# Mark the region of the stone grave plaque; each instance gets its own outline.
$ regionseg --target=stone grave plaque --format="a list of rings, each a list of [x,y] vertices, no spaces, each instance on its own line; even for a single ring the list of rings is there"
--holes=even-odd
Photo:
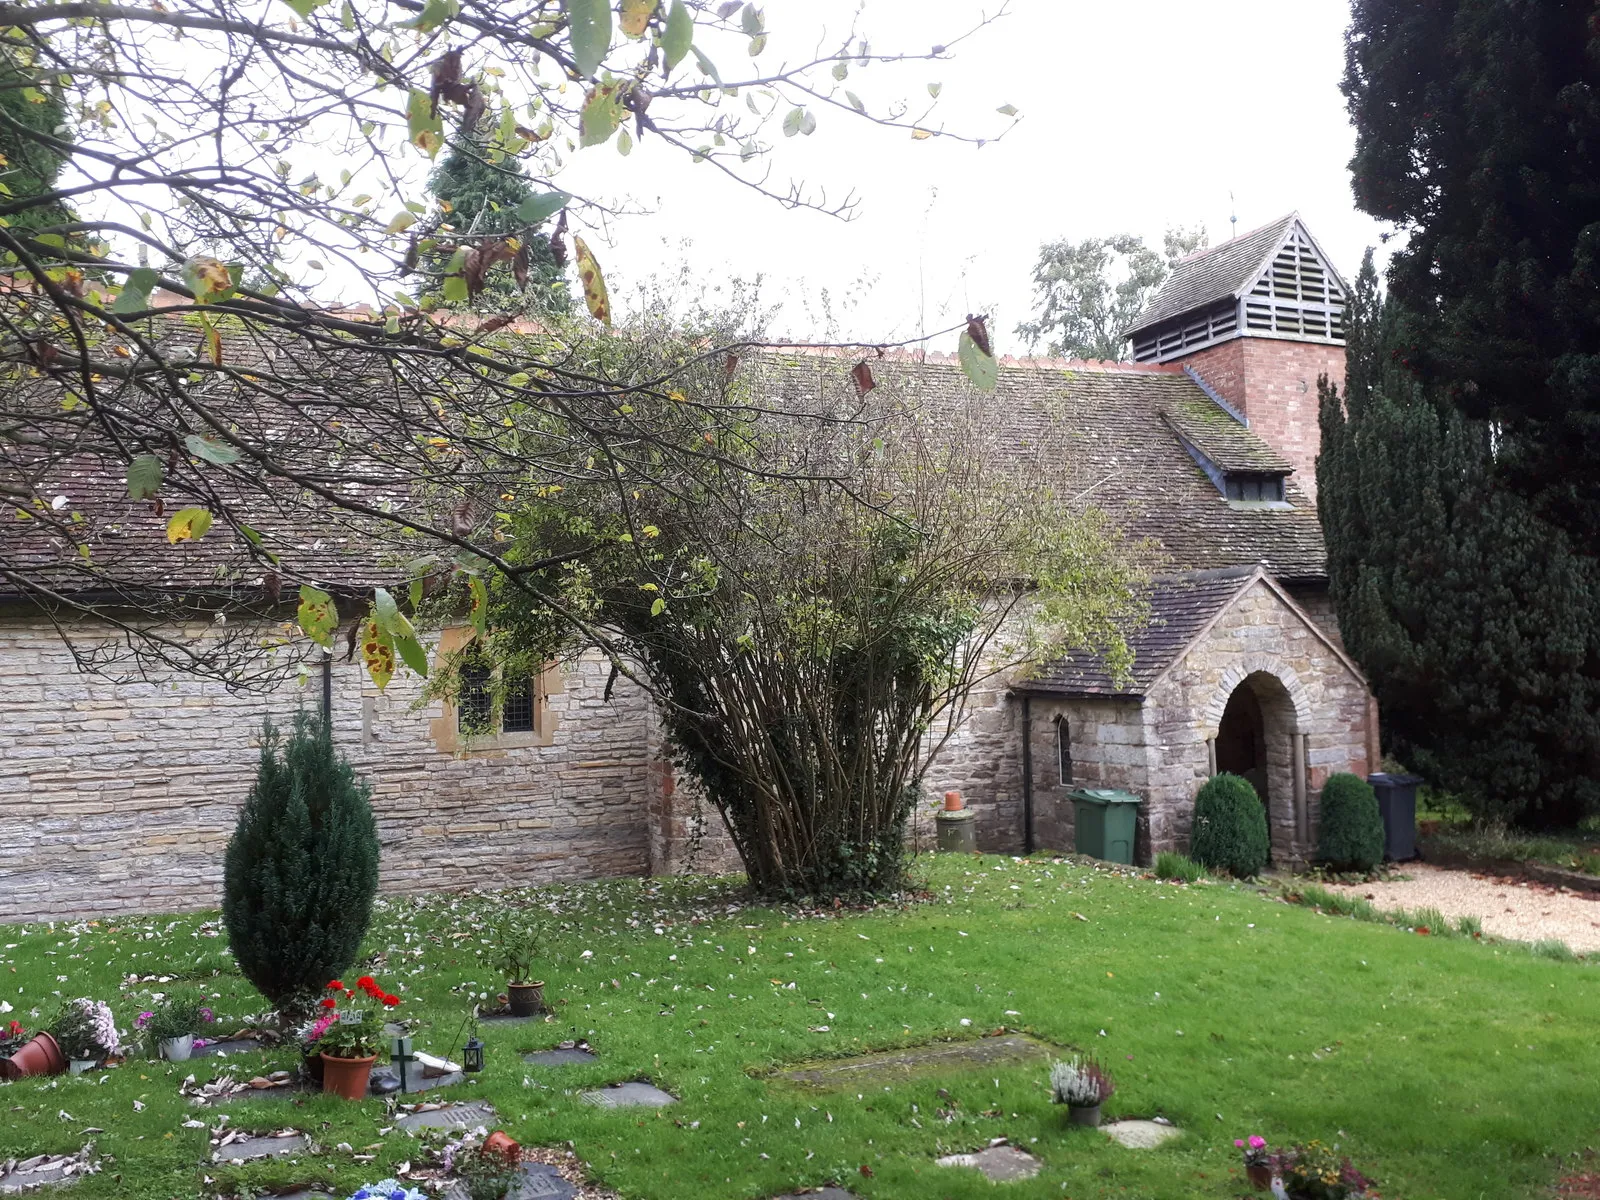
[[[1162,1121],[1127,1119],[1113,1122],[1100,1126],[1101,1132],[1127,1148],[1138,1149],[1152,1149],[1181,1136],[1182,1131],[1172,1124]]]
[[[953,1043],[935,1043],[907,1049],[818,1062],[780,1073],[779,1078],[808,1087],[820,1089],[873,1089],[921,1077],[962,1071],[1047,1062],[1055,1053],[1048,1044],[1020,1033]]]
[[[628,1081],[603,1088],[579,1093],[581,1098],[588,1103],[604,1108],[644,1107],[659,1108],[676,1103],[677,1098],[647,1082],[641,1081]]]
[[[1030,1178],[1038,1174],[1042,1166],[1038,1159],[1017,1147],[1006,1144],[990,1146],[976,1153],[948,1155],[936,1160],[938,1166],[975,1168],[993,1182],[1005,1182]]]
[[[542,1163],[523,1163],[517,1181],[507,1195],[506,1200],[572,1200],[579,1195],[577,1187],[561,1176],[554,1166]],[[459,1181],[453,1181],[443,1194],[445,1200],[468,1200],[465,1186]]]
[[[480,1125],[490,1126],[494,1123],[497,1115],[494,1108],[485,1101],[468,1101],[451,1104],[445,1107],[428,1111],[405,1113],[397,1119],[396,1124],[409,1132],[427,1128],[453,1130],[474,1128]]]
[[[213,1160],[219,1162],[238,1162],[273,1157],[285,1157],[309,1150],[309,1141],[304,1135],[295,1134],[287,1137],[264,1136],[247,1138],[216,1148],[213,1153]]]
[[[591,1064],[599,1061],[598,1056],[589,1050],[571,1047],[565,1048],[558,1047],[551,1049],[523,1054],[523,1060],[531,1065],[548,1066],[581,1065]]]

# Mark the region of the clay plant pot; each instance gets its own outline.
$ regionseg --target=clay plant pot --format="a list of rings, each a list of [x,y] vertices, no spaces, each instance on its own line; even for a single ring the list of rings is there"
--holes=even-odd
[[[1247,1179],[1257,1191],[1270,1191],[1272,1174],[1270,1165],[1263,1163],[1247,1164],[1245,1168]]]
[[[517,1163],[521,1161],[521,1146],[502,1131],[495,1131],[486,1138],[481,1147],[481,1151],[499,1153],[510,1162]]]
[[[56,1040],[49,1033],[39,1032],[9,1059],[0,1064],[4,1069],[8,1078],[51,1075],[59,1074],[67,1069],[67,1062]]]
[[[962,811],[965,807],[963,798],[959,790],[951,790],[944,793],[944,810],[948,812]]]
[[[1097,1104],[1091,1106],[1069,1105],[1069,1117],[1071,1124],[1080,1126],[1097,1127],[1101,1124],[1101,1106]]]
[[[323,1068],[323,1092],[358,1101],[366,1098],[371,1070],[377,1056],[371,1055],[360,1058],[340,1058],[323,1053],[321,1057]]]
[[[187,1061],[193,1053],[194,1036],[190,1034],[175,1038],[161,1039],[160,1044],[160,1056],[170,1062],[178,1062]]]
[[[527,983],[507,983],[509,1011],[513,1017],[532,1017],[545,1011],[543,993],[544,983],[540,981]]]

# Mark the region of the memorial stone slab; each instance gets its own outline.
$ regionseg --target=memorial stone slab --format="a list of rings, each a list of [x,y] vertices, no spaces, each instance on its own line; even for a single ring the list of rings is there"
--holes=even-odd
[[[677,1098],[647,1082],[641,1081],[627,1081],[600,1089],[579,1093],[583,1100],[598,1107],[609,1108],[641,1107],[660,1108],[676,1103]]]
[[[472,1129],[480,1125],[492,1125],[496,1118],[496,1110],[485,1101],[465,1101],[426,1111],[404,1113],[395,1123],[408,1132],[414,1132],[421,1129],[443,1129],[447,1130]]]
[[[1007,1144],[991,1146],[974,1153],[949,1155],[936,1159],[937,1165],[947,1167],[966,1167],[976,1169],[992,1182],[1005,1182],[1031,1178],[1039,1173],[1042,1165],[1038,1159],[1019,1148]]]
[[[780,1079],[818,1089],[857,1089],[867,1086],[878,1087],[915,1078],[969,1070],[1048,1062],[1057,1052],[1047,1044],[1023,1034],[1011,1034],[954,1043],[936,1043],[900,1050],[822,1061],[780,1073]]]

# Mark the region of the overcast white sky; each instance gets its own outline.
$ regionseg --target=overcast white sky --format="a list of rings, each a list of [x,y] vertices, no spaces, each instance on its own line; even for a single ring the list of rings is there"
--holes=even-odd
[[[812,213],[786,211],[700,166],[642,148],[624,161],[609,145],[577,153],[560,183],[576,193],[631,195],[656,211],[617,223],[602,258],[615,295],[625,308],[629,280],[676,268],[686,253],[703,277],[763,274],[770,299],[788,299],[775,331],[804,338],[823,332],[798,298],[831,291],[844,337],[887,341],[941,328],[970,311],[993,311],[998,351],[1021,351],[1012,328],[1031,311],[1030,271],[1041,241],[1129,231],[1157,242],[1166,225],[1205,223],[1214,244],[1228,238],[1233,211],[1241,233],[1296,209],[1347,278],[1384,227],[1354,210],[1346,166],[1354,142],[1338,88],[1349,3],[1340,0],[1011,0],[1011,15],[961,46],[950,63],[868,71],[850,79],[870,105],[897,95],[923,97],[930,79],[944,85],[938,112],[947,126],[981,134],[1006,127],[995,106],[1016,104],[1024,119],[999,143],[978,148],[938,139],[921,141],[823,110],[812,138],[778,139],[775,177],[798,176],[861,196],[860,216],[848,224]],[[982,6],[958,0],[867,0],[861,22],[877,49],[924,48],[962,31]],[[845,30],[856,5],[846,0],[769,0],[766,18],[773,40],[761,63],[810,45],[782,41],[787,31]],[[722,62],[725,79],[744,64]]]

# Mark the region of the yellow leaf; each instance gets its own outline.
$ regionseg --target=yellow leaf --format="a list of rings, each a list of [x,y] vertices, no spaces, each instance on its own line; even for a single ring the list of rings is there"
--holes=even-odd
[[[619,9],[619,22],[622,32],[630,38],[638,38],[644,34],[650,18],[657,10],[659,0],[620,0]]]
[[[374,683],[382,691],[393,676],[395,665],[395,652],[389,636],[381,630],[374,619],[370,618],[363,624],[362,637],[363,661]]]
[[[592,316],[609,328],[611,321],[608,294],[598,262],[581,236],[575,236],[574,242],[577,258],[577,269],[583,287],[586,304]]]
[[[169,520],[167,526],[167,536],[170,544],[175,544],[181,541],[198,539],[204,536],[211,526],[214,517],[205,508],[188,508],[175,513]]]
[[[912,132],[912,136],[913,140],[925,140],[933,136],[930,131],[919,128],[915,128]]]

